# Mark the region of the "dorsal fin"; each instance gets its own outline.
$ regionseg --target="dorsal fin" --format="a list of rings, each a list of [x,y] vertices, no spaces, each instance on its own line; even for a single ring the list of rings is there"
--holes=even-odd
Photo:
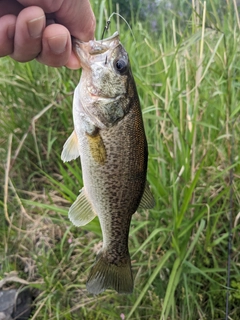
[[[138,208],[143,209],[152,209],[155,205],[155,201],[153,196],[150,190],[148,182],[146,180],[144,192],[142,197]]]

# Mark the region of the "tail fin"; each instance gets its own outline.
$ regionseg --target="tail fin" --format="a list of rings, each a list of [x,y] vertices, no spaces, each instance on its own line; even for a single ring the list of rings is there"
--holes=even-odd
[[[90,274],[86,285],[88,292],[96,295],[104,291],[109,288],[112,288],[121,294],[127,294],[132,293],[133,289],[133,279],[132,275],[130,257],[128,256],[125,260],[126,262],[118,266],[114,264],[108,262],[106,256],[101,252],[100,252],[95,263],[90,271]]]

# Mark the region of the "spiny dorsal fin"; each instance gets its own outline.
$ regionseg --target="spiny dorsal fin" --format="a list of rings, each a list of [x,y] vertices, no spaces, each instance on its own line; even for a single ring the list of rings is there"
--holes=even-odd
[[[148,182],[146,181],[144,192],[142,197],[138,208],[143,209],[152,209],[155,205],[155,201],[151,192],[149,186]]]
[[[79,195],[76,200],[72,205],[69,210],[68,215],[71,222],[76,226],[83,226],[87,224],[95,218],[96,214],[93,210],[91,204],[87,198],[85,192],[84,188],[82,188]]]
[[[67,162],[75,159],[79,156],[78,143],[77,134],[76,136],[75,130],[74,130],[65,143],[61,154],[61,159],[65,162]]]

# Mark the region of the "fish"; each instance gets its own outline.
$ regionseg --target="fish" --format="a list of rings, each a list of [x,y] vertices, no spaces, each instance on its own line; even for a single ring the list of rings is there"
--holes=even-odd
[[[140,208],[149,209],[153,208],[155,203],[146,178],[147,173],[148,149],[139,99],[135,82],[132,73],[128,55],[120,41],[118,31],[110,37],[102,40],[92,40],[85,42],[75,39],[73,44],[77,55],[81,63],[82,71],[79,83],[74,91],[73,104],[73,116],[74,130],[63,146],[61,157],[64,162],[76,159],[80,156],[82,170],[83,186],[76,200],[70,208],[68,214],[69,218],[74,225],[79,227],[87,224],[98,216],[102,232],[103,242],[102,248],[98,253],[95,262],[90,271],[86,286],[89,293],[96,295],[108,289],[113,289],[121,294],[128,294],[133,292],[134,285],[128,243],[129,232],[132,215]]]

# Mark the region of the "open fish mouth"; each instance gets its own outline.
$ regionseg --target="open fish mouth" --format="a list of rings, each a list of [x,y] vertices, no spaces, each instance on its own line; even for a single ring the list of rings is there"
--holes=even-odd
[[[113,35],[107,38],[100,40],[94,40],[94,45],[93,49],[89,51],[90,56],[91,55],[95,55],[99,54],[104,53],[110,49],[114,49],[115,47],[119,45],[119,34],[117,30]],[[113,43],[116,42],[116,45],[114,46]],[[117,41],[114,41],[115,40]]]
[[[119,37],[119,33],[116,31],[113,35],[107,38],[100,40],[91,40],[88,42],[84,42],[74,38],[73,41],[73,47],[76,52],[76,55],[80,58],[82,65],[88,66],[88,65],[92,63],[96,63],[98,61],[102,61],[103,57],[102,55],[104,55],[107,51],[111,50],[111,51],[120,44]]]

